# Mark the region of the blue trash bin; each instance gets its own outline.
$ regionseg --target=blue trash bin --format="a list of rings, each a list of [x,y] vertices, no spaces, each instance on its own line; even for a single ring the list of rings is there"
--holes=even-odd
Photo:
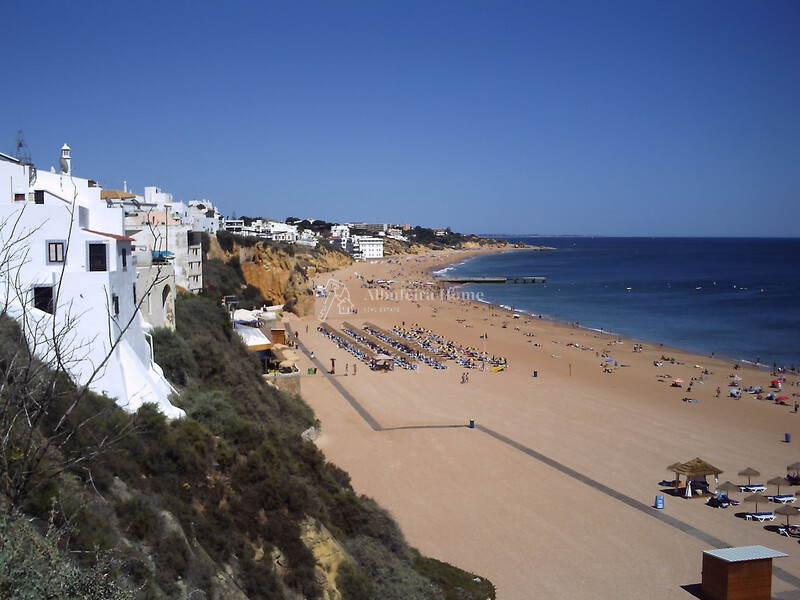
[[[474,430],[475,425],[475,421],[474,419],[470,419],[469,424],[469,428],[473,428]]]
[[[791,433],[786,433],[784,434],[785,438],[785,442],[787,443],[791,443]]]

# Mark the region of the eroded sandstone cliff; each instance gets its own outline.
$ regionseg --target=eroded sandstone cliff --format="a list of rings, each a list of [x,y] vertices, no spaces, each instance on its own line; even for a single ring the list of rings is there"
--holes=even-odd
[[[210,235],[206,258],[219,260],[225,263],[234,265],[239,269],[246,285],[255,287],[269,304],[284,304],[287,309],[301,316],[310,314],[314,307],[314,296],[310,281],[316,274],[329,272],[351,264],[353,260],[350,256],[325,245],[320,245],[315,248],[297,245],[285,245],[268,242],[259,242],[249,246],[243,245],[234,240],[228,250],[222,248],[216,237]],[[231,294],[236,294],[237,290],[231,290]]]

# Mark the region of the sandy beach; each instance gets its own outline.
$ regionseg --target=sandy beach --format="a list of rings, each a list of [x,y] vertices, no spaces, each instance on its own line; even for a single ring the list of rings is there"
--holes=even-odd
[[[760,472],[758,483],[787,474],[787,465],[800,460],[800,415],[793,412],[798,377],[788,374],[781,393],[791,398],[787,407],[747,394],[736,400],[727,394],[732,375],[741,377],[740,386],[770,386],[770,371],[691,354],[650,343],[637,352],[633,341],[524,316],[514,319],[510,313],[481,303],[443,297],[418,286],[431,279],[430,269],[468,257],[468,253],[451,251],[362,263],[317,278],[322,286],[332,277],[346,284],[355,314],[340,314],[336,306],[327,312],[326,323],[339,330],[345,320],[359,328],[367,321],[385,329],[415,323],[463,346],[471,346],[508,359],[508,368],[500,373],[464,368],[449,360],[444,371],[420,364],[417,370],[373,371],[317,331],[324,300],[318,298],[316,315],[288,321],[305,352],[299,368],[319,367],[316,375],[303,375],[302,393],[322,424],[318,444],[328,458],[349,472],[357,490],[376,499],[396,517],[409,541],[424,553],[492,579],[501,600],[528,600],[534,598],[691,598],[700,592],[702,550],[730,546],[763,545],[790,555],[774,561],[773,598],[800,598],[800,547],[798,540],[779,535],[776,528],[786,517],[767,524],[745,520],[744,513],[756,509],[750,502],[726,509],[706,507],[704,499],[676,497],[658,482],[674,478],[666,466],[700,457],[722,470],[719,482],[747,483],[737,473],[749,466]],[[388,290],[361,287],[369,279],[394,280]],[[658,493],[666,497],[663,511],[652,507]],[[779,504],[761,504],[758,511],[774,510]],[[330,376],[331,358],[336,360],[336,374]],[[748,494],[735,492],[730,496],[741,501]],[[783,486],[781,492],[796,492],[798,487]],[[676,378],[684,381],[680,388],[671,385]]]

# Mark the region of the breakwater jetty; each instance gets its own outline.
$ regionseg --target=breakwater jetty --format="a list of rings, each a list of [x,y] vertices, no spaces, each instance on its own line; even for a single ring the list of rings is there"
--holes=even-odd
[[[436,278],[437,280],[446,283],[458,284],[477,283],[485,283],[498,284],[513,283],[532,284],[539,283],[546,284],[546,278],[541,276],[521,276],[499,277],[478,276],[468,277],[452,277],[445,276]]]

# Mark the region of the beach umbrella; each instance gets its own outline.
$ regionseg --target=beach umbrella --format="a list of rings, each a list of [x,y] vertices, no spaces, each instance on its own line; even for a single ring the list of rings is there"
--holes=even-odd
[[[750,467],[748,467],[738,473],[739,476],[746,476],[748,479],[748,485],[752,484],[751,483],[751,477],[755,476],[757,477],[761,473]]]
[[[767,497],[759,493],[754,493],[744,498],[744,502],[754,502],[756,507],[754,512],[758,512],[758,503],[761,502],[767,503],[769,500]]]
[[[787,485],[787,484],[786,480],[782,477],[776,477],[767,481],[767,484],[772,485],[776,485],[777,487],[777,494],[780,494],[780,486],[783,485]]]
[[[800,509],[790,505],[784,504],[775,509],[775,514],[786,516],[786,523],[788,526],[790,517],[800,515]]]
[[[730,498],[730,492],[739,492],[739,486],[730,482],[731,481],[725,481],[725,482],[717,486],[717,490],[726,493]]]
[[[800,474],[800,461],[787,466],[787,470],[790,471],[794,470],[793,471],[795,472],[795,476],[799,476],[797,475]]]

